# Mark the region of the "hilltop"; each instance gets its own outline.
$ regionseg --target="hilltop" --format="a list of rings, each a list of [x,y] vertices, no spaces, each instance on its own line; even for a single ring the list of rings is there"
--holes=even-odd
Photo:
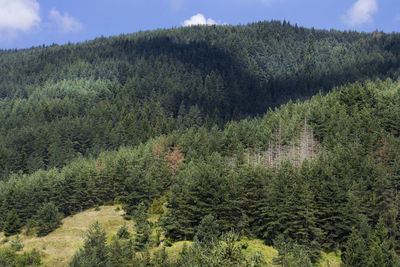
[[[123,216],[135,228],[119,229],[116,237],[109,241],[116,229],[92,224],[81,249],[62,261],[74,266],[140,265],[167,266],[263,266],[266,262],[289,266],[314,266],[328,257],[337,261],[339,256],[344,266],[397,266],[400,261],[399,208],[400,116],[399,47],[398,34],[344,32],[307,29],[281,22],[264,22],[241,26],[198,26],[98,39],[74,45],[44,47],[0,53],[0,151],[0,228],[5,236],[14,236],[26,228],[39,236],[33,242],[40,244],[66,230],[70,220],[93,213],[92,208],[103,205],[120,205],[125,212]],[[0,249],[0,261],[7,255],[30,264],[41,256],[36,251],[21,253]],[[265,251],[278,251],[265,258],[257,250]],[[82,245],[82,237],[78,237],[73,249]],[[254,245],[250,252],[243,251],[248,244]],[[176,245],[182,253],[167,248]],[[114,227],[123,220],[119,216]],[[158,220],[148,220],[156,215]]]
[[[308,29],[284,22],[272,21],[239,26],[198,26],[146,32],[107,38],[100,38],[82,43],[17,50],[0,51],[0,164],[0,179],[6,179],[11,172],[31,173],[37,170],[63,166],[78,156],[96,156],[103,151],[116,149],[122,145],[137,145],[153,137],[196,126],[217,124],[221,127],[228,121],[263,115],[270,108],[274,108],[291,100],[305,100],[319,92],[327,93],[336,86],[352,82],[380,78],[398,78],[400,61],[400,34],[344,32]]]

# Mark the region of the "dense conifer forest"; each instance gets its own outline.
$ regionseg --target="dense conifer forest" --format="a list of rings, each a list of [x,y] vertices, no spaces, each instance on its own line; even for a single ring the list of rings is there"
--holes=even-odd
[[[308,29],[285,22],[271,21],[239,26],[197,26],[147,32],[97,39],[78,44],[0,51],[0,229],[6,237],[30,230],[43,237],[61,225],[61,218],[104,204],[121,204],[125,212],[124,219],[135,221],[135,234],[122,227],[113,241],[107,242],[102,225],[96,224],[89,229],[84,245],[71,260],[70,266],[261,266],[267,265],[259,253],[247,259],[240,251],[247,239],[257,238],[280,251],[273,263],[279,266],[314,266],[325,252],[340,252],[343,266],[400,266],[400,222],[398,189],[400,185],[400,84],[400,34],[344,32]],[[20,266],[39,264],[41,255],[36,251],[18,253],[0,247],[0,265]],[[195,241],[175,258],[170,258],[164,250],[150,254],[152,243],[150,236],[156,228],[160,233],[160,242],[165,245],[184,240]],[[160,215],[156,223],[147,221],[150,213]]]

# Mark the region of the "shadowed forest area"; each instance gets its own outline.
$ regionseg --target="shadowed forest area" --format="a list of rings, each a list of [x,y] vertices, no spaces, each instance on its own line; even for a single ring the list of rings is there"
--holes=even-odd
[[[92,224],[83,247],[70,260],[69,266],[312,266],[323,266],[326,255],[335,253],[343,266],[399,266],[400,239],[399,235],[400,119],[400,85],[398,81],[400,58],[400,34],[343,32],[308,29],[285,22],[270,21],[240,26],[197,26],[147,32],[108,38],[100,38],[82,43],[17,50],[0,51],[0,226],[5,246],[10,245],[7,238],[20,234],[45,236],[61,226],[63,218],[106,204],[122,205],[124,219],[133,223],[133,231],[122,228],[110,239],[100,224]],[[38,264],[46,255],[35,250],[16,253],[0,246],[0,264]],[[245,252],[248,245],[259,241],[278,250],[271,262],[259,251]],[[161,247],[172,247],[184,241],[189,245],[173,255]]]

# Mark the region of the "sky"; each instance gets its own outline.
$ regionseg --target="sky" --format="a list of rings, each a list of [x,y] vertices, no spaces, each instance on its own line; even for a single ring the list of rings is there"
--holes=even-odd
[[[190,26],[199,24],[236,25],[245,24],[259,21],[282,20],[301,26],[322,29],[355,30],[369,32],[377,30],[387,32],[400,32],[400,0],[56,0],[0,0],[0,49],[28,48],[33,46],[82,42],[102,36],[110,36],[148,30]]]

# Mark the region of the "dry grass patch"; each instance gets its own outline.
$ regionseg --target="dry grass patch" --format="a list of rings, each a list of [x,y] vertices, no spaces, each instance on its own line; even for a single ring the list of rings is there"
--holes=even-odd
[[[244,254],[248,259],[258,252],[258,251],[261,252],[264,257],[265,262],[267,263],[266,266],[271,266],[273,258],[277,257],[278,255],[278,251],[272,247],[265,245],[264,241],[259,239],[258,239],[247,240],[248,246],[245,250],[244,248],[243,252]]]
[[[322,267],[340,267],[342,264],[340,251],[338,252],[322,253],[321,258],[317,266]]]
[[[43,262],[45,266],[65,266],[71,259],[73,255],[78,249],[82,247],[86,232],[91,224],[97,221],[105,228],[109,238],[117,232],[119,228],[125,222],[128,224],[129,231],[133,232],[133,221],[126,221],[121,217],[124,213],[122,210],[116,211],[117,206],[101,206],[99,211],[91,209],[63,219],[63,225],[45,237],[34,237],[19,235],[24,246],[24,251],[28,251],[35,248],[44,254]],[[4,239],[3,235],[0,233],[0,240]],[[10,241],[16,237],[9,237]],[[0,247],[8,244],[0,244]]]

